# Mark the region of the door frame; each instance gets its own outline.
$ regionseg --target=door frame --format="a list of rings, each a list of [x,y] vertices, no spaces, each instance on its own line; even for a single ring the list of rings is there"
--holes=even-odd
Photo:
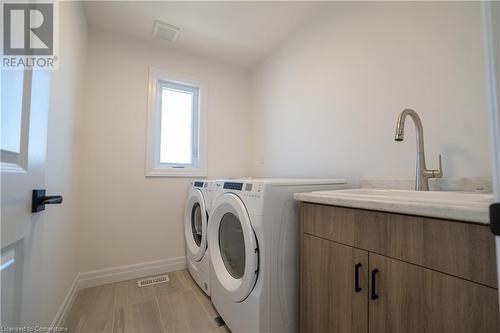
[[[500,88],[500,3],[491,1],[492,2],[482,2],[483,28],[486,58],[486,63],[488,103],[491,140],[492,160],[492,175],[494,198],[494,202],[500,202],[500,93],[498,89]],[[495,237],[496,244],[497,264],[497,273],[500,283],[500,235]]]

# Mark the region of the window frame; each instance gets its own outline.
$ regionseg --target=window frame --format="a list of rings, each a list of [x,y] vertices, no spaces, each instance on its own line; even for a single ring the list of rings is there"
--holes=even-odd
[[[206,80],[182,74],[171,72],[150,66],[149,71],[148,100],[147,135],[146,150],[146,164],[145,173],[146,177],[206,177],[207,173],[206,168],[206,127],[205,114],[206,106],[207,84]],[[198,97],[193,100],[192,136],[193,140],[192,145],[192,153],[193,163],[189,164],[175,163],[160,163],[161,136],[161,96],[163,87],[173,88],[174,87],[185,87],[187,91],[193,92],[198,90]]]

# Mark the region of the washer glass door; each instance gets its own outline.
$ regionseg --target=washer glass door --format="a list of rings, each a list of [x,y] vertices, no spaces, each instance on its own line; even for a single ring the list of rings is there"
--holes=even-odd
[[[185,207],[184,226],[187,251],[190,258],[196,261],[200,261],[203,257],[207,248],[207,213],[204,198],[202,192],[198,189],[193,189],[191,192]]]
[[[192,206],[191,213],[191,225],[192,235],[193,239],[198,247],[201,245],[202,238],[203,234],[203,227],[202,212],[200,204],[197,202]]]
[[[218,197],[213,207],[208,226],[208,245],[210,248],[210,256],[215,277],[224,289],[230,299],[235,302],[241,302],[248,296],[253,289],[257,278],[258,268],[258,246],[248,213],[243,203],[239,197],[232,193],[227,193]]]
[[[245,243],[243,231],[240,221],[237,216],[229,212],[224,214],[220,222],[219,231],[219,245],[222,259],[225,266],[231,276],[236,279],[242,278],[244,272],[246,260],[245,255]]]

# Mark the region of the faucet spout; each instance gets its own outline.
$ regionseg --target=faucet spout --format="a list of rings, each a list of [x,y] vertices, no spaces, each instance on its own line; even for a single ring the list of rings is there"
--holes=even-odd
[[[400,142],[404,140],[404,133],[405,121],[408,115],[412,119],[415,125],[416,131],[417,150],[416,157],[416,177],[415,190],[419,190],[428,191],[429,189],[428,178],[438,178],[442,176],[441,161],[441,155],[439,158],[439,170],[429,170],[426,168],[424,148],[423,132],[423,128],[421,120],[417,112],[411,109],[404,109],[399,115],[396,128],[395,141]]]

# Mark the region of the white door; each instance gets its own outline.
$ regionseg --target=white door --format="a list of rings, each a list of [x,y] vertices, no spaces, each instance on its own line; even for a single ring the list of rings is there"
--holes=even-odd
[[[45,182],[45,160],[50,83],[50,71],[46,70],[25,71],[21,70],[2,70],[1,75],[1,252],[1,326],[17,326],[21,321],[22,278],[24,269],[23,252],[25,240],[30,237],[30,231],[37,223],[42,223],[43,213],[31,213],[32,195],[33,189],[43,189]]]
[[[255,284],[258,272],[259,265],[258,258],[258,246],[248,213],[242,201],[237,195],[230,193],[226,193],[217,198],[214,204],[212,213],[209,220],[208,235],[211,263],[216,276],[211,278],[216,278],[223,288],[230,299],[235,302],[241,302],[249,295]]]
[[[487,60],[489,85],[490,115],[493,158],[493,185],[495,202],[500,204],[500,90],[500,3],[496,2],[482,2],[485,26]],[[498,277],[500,282],[500,236],[496,231],[497,265]]]

